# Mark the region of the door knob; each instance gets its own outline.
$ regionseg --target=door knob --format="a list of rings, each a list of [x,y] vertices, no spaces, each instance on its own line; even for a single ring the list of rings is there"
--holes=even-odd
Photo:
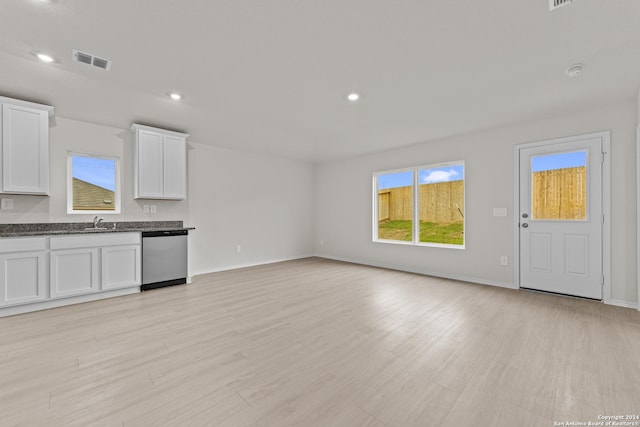
[[[524,219],[528,218],[528,214],[527,213],[523,213],[522,216],[522,218],[526,218]]]
[[[527,228],[528,227],[528,223],[523,223],[522,226],[523,228]]]

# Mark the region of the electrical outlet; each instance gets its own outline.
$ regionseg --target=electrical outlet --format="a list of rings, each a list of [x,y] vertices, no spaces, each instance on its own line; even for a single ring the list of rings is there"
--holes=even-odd
[[[237,245],[236,248],[236,253],[241,253],[241,245]]]
[[[500,259],[500,264],[504,266],[508,265],[508,256],[501,256]]]
[[[150,209],[149,205],[143,205],[143,213],[147,213],[147,215],[150,211]]]
[[[155,205],[150,205],[150,213],[154,214],[157,213],[157,206]]]
[[[2,198],[0,204],[0,208],[3,210],[10,210],[14,209],[14,206],[13,199]]]

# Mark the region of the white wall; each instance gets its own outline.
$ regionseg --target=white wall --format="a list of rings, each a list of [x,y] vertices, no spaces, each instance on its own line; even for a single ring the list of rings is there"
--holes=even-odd
[[[508,254],[511,265],[513,250],[513,145],[611,129],[612,204],[612,301],[634,304],[637,300],[636,278],[635,131],[637,123],[635,100],[552,118],[396,149],[347,160],[324,163],[316,167],[316,253],[322,256],[396,268],[448,277],[457,277],[481,283],[513,286],[513,267],[499,265],[500,256]],[[372,172],[455,160],[465,160],[466,194],[466,250],[407,246],[372,242]],[[509,217],[492,217],[493,207],[508,207]]]
[[[300,161],[217,148],[188,141],[188,197],[186,201],[138,200],[133,199],[133,154],[132,133],[128,130],[57,117],[50,128],[50,197],[10,195],[2,196],[14,200],[15,209],[11,211],[0,210],[0,223],[67,222],[90,222],[94,215],[66,214],[66,175],[67,153],[70,151],[119,157],[122,188],[122,214],[102,214],[106,222],[117,221],[183,220],[185,224],[197,228],[190,235],[190,273],[195,274],[242,265],[248,265],[306,256],[313,252],[313,165]],[[143,214],[143,204],[156,204],[157,214]],[[236,254],[236,244],[242,244],[242,253]]]
[[[312,164],[299,161],[232,150],[190,142],[188,196],[189,210],[188,223],[197,227],[190,240],[192,273],[196,274],[242,266],[313,255],[314,209],[314,169]],[[241,252],[237,254],[236,245],[241,245]]]

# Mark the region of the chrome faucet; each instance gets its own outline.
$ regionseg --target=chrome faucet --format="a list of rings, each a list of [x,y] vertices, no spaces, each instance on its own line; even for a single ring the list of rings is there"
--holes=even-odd
[[[94,228],[99,228],[100,223],[105,219],[96,215],[94,218],[93,222]]]

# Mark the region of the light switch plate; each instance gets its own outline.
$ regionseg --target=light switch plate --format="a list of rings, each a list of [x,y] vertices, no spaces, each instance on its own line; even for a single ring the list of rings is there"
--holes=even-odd
[[[493,216],[496,217],[506,217],[507,215],[507,208],[493,208]]]
[[[2,198],[1,200],[0,207],[3,210],[10,210],[14,209],[14,206],[13,199]]]

